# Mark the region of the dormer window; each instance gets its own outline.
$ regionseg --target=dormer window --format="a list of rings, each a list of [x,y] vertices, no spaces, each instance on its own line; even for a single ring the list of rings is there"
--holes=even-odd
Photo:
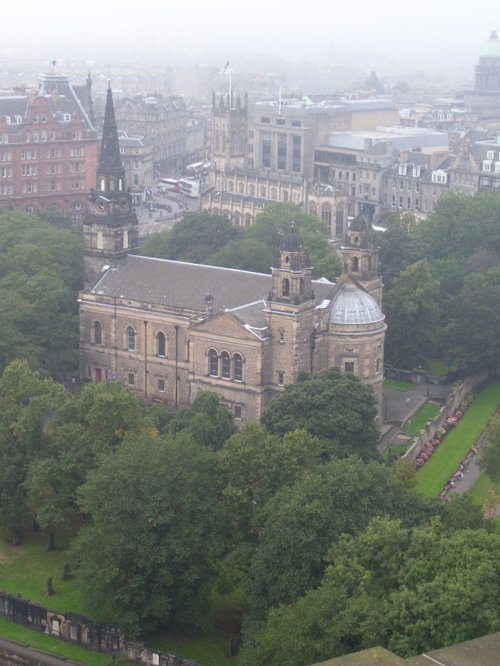
[[[407,169],[406,164],[400,164],[399,169],[399,174],[402,175],[406,175],[407,171]]]
[[[483,160],[482,166],[482,170],[488,172],[492,171],[491,170],[491,161],[487,160]]]
[[[487,150],[486,156],[487,160],[493,160],[494,158],[494,151],[490,150],[488,152]]]

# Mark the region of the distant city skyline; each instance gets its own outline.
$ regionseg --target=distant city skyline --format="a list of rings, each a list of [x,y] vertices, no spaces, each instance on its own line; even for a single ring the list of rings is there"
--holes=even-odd
[[[312,60],[344,66],[352,65],[353,60],[377,67],[382,63],[401,69],[471,68],[476,64],[482,45],[500,21],[499,0],[476,0],[473,7],[446,0],[439,2],[424,0],[407,6],[395,0],[385,0],[378,4],[365,0],[341,6],[322,0],[297,6],[282,0],[254,0],[249,4],[232,0],[191,1],[187,3],[165,2],[161,4],[148,0],[132,5],[116,0],[88,0],[77,8],[61,0],[47,0],[43,3],[25,0],[21,9],[9,2],[2,11],[2,39],[0,57],[42,58],[63,60],[71,58],[94,61],[135,62],[163,65],[185,63],[223,66],[228,59],[235,61],[241,56],[247,58],[261,54],[288,59]]]

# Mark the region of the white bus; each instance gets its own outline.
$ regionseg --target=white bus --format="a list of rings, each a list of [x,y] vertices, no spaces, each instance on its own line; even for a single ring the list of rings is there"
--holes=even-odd
[[[204,163],[200,161],[201,162],[192,163],[187,165],[185,169],[186,174],[190,177],[197,176],[202,174],[204,170]]]
[[[200,185],[198,180],[188,179],[182,179],[179,181],[180,185],[180,192],[185,195],[192,198],[197,198],[199,195],[199,185]]]
[[[180,192],[180,180],[173,178],[163,178],[159,177],[157,181],[157,188],[158,192]]]

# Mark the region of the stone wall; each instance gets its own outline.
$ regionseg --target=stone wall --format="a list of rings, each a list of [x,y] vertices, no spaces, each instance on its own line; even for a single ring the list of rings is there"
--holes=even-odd
[[[446,402],[441,408],[436,418],[428,422],[425,427],[421,431],[410,448],[404,454],[403,458],[414,462],[424,447],[435,437],[447,418],[451,416],[455,413],[466,396],[471,393],[480,391],[487,384],[490,379],[488,371],[484,370],[469,377],[451,391]]]
[[[96,623],[82,615],[68,612],[63,614],[52,611],[42,606],[8,594],[0,592],[0,615],[18,623],[46,634],[92,650],[126,658],[131,661],[149,666],[198,666],[195,662],[174,654],[163,653],[153,650],[138,642],[128,640],[123,631],[116,627]],[[11,661],[4,661],[0,651],[0,663],[15,664],[26,663],[41,664],[50,663],[43,661],[35,661],[29,662],[20,661],[13,655]]]

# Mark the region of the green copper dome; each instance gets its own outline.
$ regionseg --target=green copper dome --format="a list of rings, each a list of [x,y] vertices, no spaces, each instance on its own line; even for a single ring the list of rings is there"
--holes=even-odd
[[[500,41],[498,38],[497,31],[493,30],[488,41],[484,45],[481,50],[480,57],[495,58],[500,58]]]

